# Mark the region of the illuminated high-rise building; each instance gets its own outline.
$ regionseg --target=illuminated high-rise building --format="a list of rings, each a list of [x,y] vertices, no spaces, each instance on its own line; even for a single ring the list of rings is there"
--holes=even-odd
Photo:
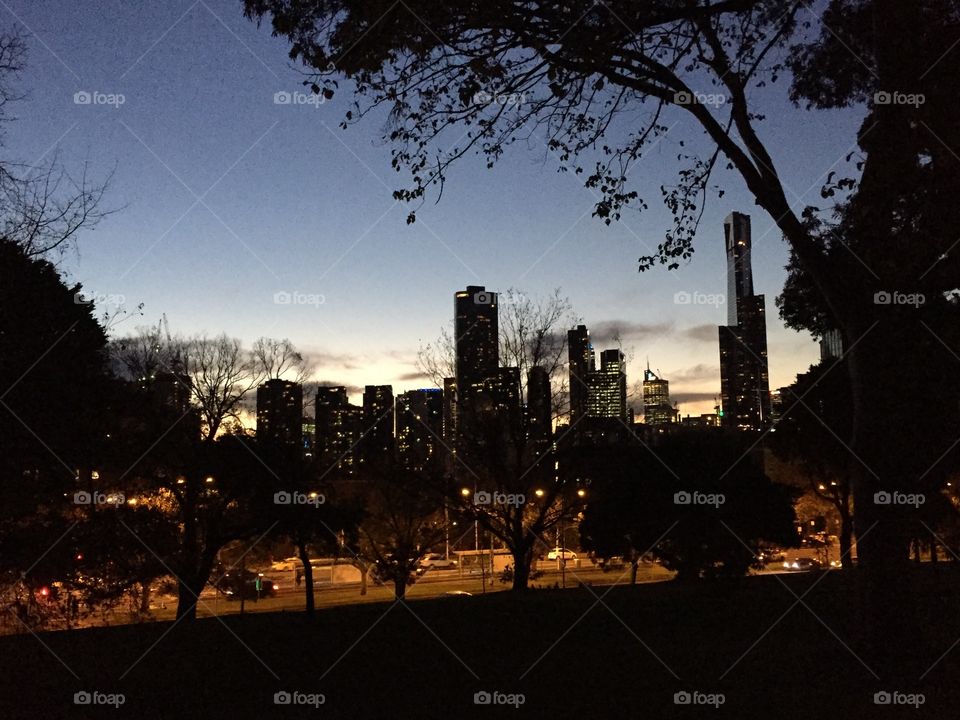
[[[443,392],[439,389],[418,389],[399,394],[396,399],[396,445],[398,461],[402,466],[417,472],[439,467],[439,463],[443,456],[441,450],[444,446],[442,440],[444,403]]]
[[[394,429],[395,411],[392,385],[366,385],[363,394],[363,436],[360,443],[360,458],[362,463],[370,463],[385,464],[392,460],[394,451]]]
[[[721,379],[721,422],[724,427],[742,430],[761,430],[769,423],[770,409],[765,308],[765,296],[753,294],[752,270],[750,260],[751,250],[750,217],[736,212],[728,216],[724,224],[728,279],[728,325],[719,327]]]
[[[588,375],[588,417],[593,418],[618,418],[625,421],[627,417],[625,360],[622,352],[618,349],[611,349],[600,352],[600,367]]]
[[[465,290],[456,292],[454,300],[455,322],[454,333],[456,340],[455,358],[456,362],[456,384],[458,392],[458,401],[461,407],[470,405],[473,397],[485,380],[497,374],[499,365],[499,339],[497,294],[486,290],[483,286],[468,286]]]
[[[548,449],[551,441],[552,423],[552,400],[550,379],[548,371],[543,366],[535,366],[528,371],[526,418],[528,439],[538,454]]]
[[[342,386],[321,386],[317,388],[315,414],[315,434],[314,452],[320,463],[323,473],[335,469],[350,476],[355,473],[358,460],[358,446],[362,430],[362,408],[349,403],[346,388]]]
[[[589,330],[582,324],[568,331],[568,363],[569,377],[570,423],[573,427],[577,422],[588,414],[589,376],[595,370],[593,349],[589,337]]]
[[[644,373],[643,387],[644,423],[648,425],[661,425],[673,423],[676,419],[676,413],[670,401],[669,392],[669,381],[660,377],[651,370],[648,366]]]
[[[303,445],[302,439],[303,389],[301,384],[281,379],[271,379],[258,387],[256,398],[257,437],[259,442],[299,447]]]

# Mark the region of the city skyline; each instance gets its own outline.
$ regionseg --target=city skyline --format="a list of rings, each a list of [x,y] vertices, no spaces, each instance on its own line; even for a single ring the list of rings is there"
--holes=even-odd
[[[670,226],[669,212],[657,201],[660,179],[676,175],[676,140],[668,134],[634,178],[651,207],[608,226],[590,213],[595,197],[573,178],[556,173],[556,161],[542,144],[509,153],[490,171],[477,158],[458,167],[441,203],[424,205],[413,226],[405,223],[409,207],[393,202],[390,193],[400,182],[389,169],[389,153],[376,136],[376,123],[343,131],[337,125],[346,109],[345,93],[319,105],[274,104],[274,93],[302,91],[283,41],[245,21],[228,0],[135,10],[102,3],[111,24],[100,24],[95,15],[67,5],[55,23],[32,4],[19,0],[8,8],[36,33],[22,86],[44,88],[16,106],[19,121],[8,129],[8,142],[30,161],[57,145],[71,169],[90,159],[91,172],[117,170],[109,205],[121,209],[84,240],[79,254],[64,257],[64,266],[96,296],[124,298],[128,309],[145,302],[142,324],[156,323],[163,313],[184,334],[222,331],[250,343],[260,335],[287,337],[321,365],[315,380],[349,386],[354,403],[367,383],[391,383],[398,392],[428,385],[413,366],[418,344],[432,341],[449,321],[445,296],[450,288],[478,284],[500,291],[513,287],[539,297],[559,286],[597,338],[622,335],[629,377],[641,378],[646,355],[671,383],[684,415],[712,411],[719,370],[711,328],[722,322],[723,306],[674,303],[677,293],[723,295],[721,222],[731,209],[753,207],[752,198],[735,175],[718,167],[716,179],[726,195],[707,202],[693,259],[674,273],[661,268],[638,276],[636,258],[659,243]],[[821,177],[850,150],[843,133],[820,133],[820,122],[855,129],[857,113],[822,112],[801,122],[787,122],[785,90],[772,89],[764,130],[795,201],[812,200]],[[816,346],[807,336],[787,330],[771,311],[769,328],[771,386],[784,386],[818,358]],[[756,291],[772,299],[782,288],[787,251],[769,217],[754,213]],[[123,93],[120,107],[75,104],[75,92]],[[115,54],[101,52],[118,28],[129,38]],[[221,271],[212,260],[225,254],[231,258],[231,272]],[[808,153],[788,153],[787,139],[810,147]],[[690,128],[678,111],[676,137]],[[70,41],[72,32],[91,40],[80,47]],[[290,293],[290,304],[275,304],[277,292]],[[317,304],[295,304],[295,292]],[[204,88],[181,97],[181,87]]]

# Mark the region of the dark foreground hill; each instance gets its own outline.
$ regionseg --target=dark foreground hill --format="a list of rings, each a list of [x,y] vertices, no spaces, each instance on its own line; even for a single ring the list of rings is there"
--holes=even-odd
[[[855,593],[853,577],[841,573],[762,576],[728,584],[674,584],[532,592],[520,598],[509,594],[342,607],[319,611],[312,621],[297,613],[259,614],[197,621],[194,625],[159,623],[0,638],[0,718],[141,718],[145,720],[192,718],[686,718],[955,718],[960,703],[960,603],[960,573],[954,567],[924,568],[909,579],[924,609],[924,632],[907,651],[908,662],[893,677],[873,677],[878,668],[847,599]],[[75,693],[89,693],[90,705],[75,705]]]

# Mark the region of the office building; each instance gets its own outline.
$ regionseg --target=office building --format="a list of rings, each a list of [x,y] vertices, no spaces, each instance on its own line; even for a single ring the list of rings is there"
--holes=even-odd
[[[644,423],[650,425],[662,425],[676,422],[676,412],[670,401],[669,390],[669,381],[660,377],[650,369],[648,364],[642,385],[644,410]]]
[[[346,388],[342,386],[321,386],[317,388],[315,415],[315,436],[314,451],[320,463],[323,472],[335,469],[346,475],[353,475],[357,470],[358,448],[362,430],[362,408],[349,403]]]
[[[623,353],[618,349],[610,349],[600,353],[600,367],[588,375],[588,418],[619,418],[625,421],[627,417],[625,360]]]
[[[595,371],[594,362],[594,354],[587,327],[582,324],[568,331],[568,358],[570,413],[571,427],[588,414],[589,376]]]
[[[442,459],[444,406],[443,390],[435,389],[418,389],[399,394],[396,399],[396,444],[398,461],[403,467],[416,471],[422,471],[438,468]]]
[[[258,442],[297,447],[302,447],[303,389],[301,384],[281,379],[271,379],[258,387],[256,397],[256,431]]]
[[[366,385],[363,394],[363,436],[360,443],[360,457],[361,463],[387,464],[392,460],[394,451],[394,428],[395,412],[392,385]]]
[[[719,327],[719,340],[721,375],[721,422],[724,427],[742,430],[762,430],[769,422],[770,409],[765,306],[764,295],[753,295],[750,224],[750,217],[736,212],[728,216],[724,225],[728,280],[728,325]]]

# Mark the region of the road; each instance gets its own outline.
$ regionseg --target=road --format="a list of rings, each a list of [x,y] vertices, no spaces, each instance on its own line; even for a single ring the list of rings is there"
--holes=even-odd
[[[434,570],[419,578],[407,591],[407,599],[413,600],[439,597],[450,591],[465,591],[477,595],[487,592],[500,592],[509,589],[510,585],[488,577],[485,584],[479,576],[461,577],[458,570]],[[555,563],[541,562],[540,567],[545,574],[530,584],[540,587],[566,586],[575,587],[580,583],[595,585],[625,584],[629,582],[629,568],[604,572],[585,559],[581,568],[576,568],[569,562],[565,574],[558,571]],[[348,604],[391,601],[394,596],[393,585],[379,585],[369,582],[366,595],[360,596],[360,583],[345,583],[341,584],[319,583],[315,586],[315,605],[319,608]],[[280,585],[276,595],[256,601],[245,601],[245,612],[275,612],[283,610],[303,610],[305,602],[303,585],[296,586],[294,571],[264,571],[264,577]],[[238,613],[240,609],[240,601],[226,599],[209,586],[201,593],[197,616],[205,617]],[[668,581],[674,574],[657,564],[642,564],[638,570],[638,583]],[[157,620],[172,619],[175,613],[176,598],[172,596],[156,597],[151,610]]]

